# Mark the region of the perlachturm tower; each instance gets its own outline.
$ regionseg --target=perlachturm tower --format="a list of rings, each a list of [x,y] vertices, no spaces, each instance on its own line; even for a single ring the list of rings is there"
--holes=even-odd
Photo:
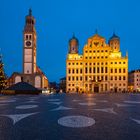
[[[10,86],[19,82],[24,81],[22,82],[27,82],[36,87],[37,88],[48,88],[48,80],[44,73],[41,70],[37,65],[36,57],[37,45],[37,38],[35,26],[35,19],[32,15],[32,13],[31,9],[29,9],[29,13],[25,18],[25,24],[23,32],[23,71],[22,73],[14,72],[10,78],[9,79],[9,86]]]
[[[121,52],[120,49],[120,39],[117,35],[113,34],[113,36],[109,39],[109,43],[107,45],[105,38],[96,33],[96,34],[89,38],[88,39],[87,44],[84,46],[83,51],[83,55],[79,55],[78,52],[78,48],[79,42],[77,41],[79,40],[74,37],[69,41],[69,51],[67,56],[66,65],[66,91],[69,93],[94,93],[115,92],[123,92],[127,91],[128,81],[128,56],[123,57]]]

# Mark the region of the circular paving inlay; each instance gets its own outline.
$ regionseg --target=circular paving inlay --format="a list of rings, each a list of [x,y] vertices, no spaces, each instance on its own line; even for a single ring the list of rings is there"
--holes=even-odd
[[[38,107],[38,105],[19,105],[21,106],[17,106],[16,109],[29,109]]]
[[[93,126],[91,125],[95,124],[95,120],[92,118],[84,116],[78,115],[80,116],[67,116],[63,117],[58,120],[58,124],[59,124],[66,127],[79,128]]]
[[[85,106],[89,106],[96,105],[96,103],[78,103],[81,105]]]
[[[48,99],[48,101],[60,101],[60,99]]]

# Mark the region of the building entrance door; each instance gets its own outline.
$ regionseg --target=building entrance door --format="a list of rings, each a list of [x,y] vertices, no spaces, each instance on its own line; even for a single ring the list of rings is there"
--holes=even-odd
[[[115,87],[114,92],[117,93],[117,87]]]
[[[99,93],[99,85],[97,83],[94,87],[94,91],[95,93]]]

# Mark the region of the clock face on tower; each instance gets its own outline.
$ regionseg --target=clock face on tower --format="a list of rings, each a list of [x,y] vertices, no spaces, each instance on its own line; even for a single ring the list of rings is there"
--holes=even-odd
[[[30,47],[31,45],[31,41],[27,41],[26,44],[27,47]]]

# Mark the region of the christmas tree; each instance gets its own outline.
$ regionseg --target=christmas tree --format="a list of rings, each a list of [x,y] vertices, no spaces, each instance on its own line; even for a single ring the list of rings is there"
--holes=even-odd
[[[0,55],[0,90],[4,89],[6,87],[7,81],[6,75],[4,71],[4,65],[2,61],[2,55]]]

